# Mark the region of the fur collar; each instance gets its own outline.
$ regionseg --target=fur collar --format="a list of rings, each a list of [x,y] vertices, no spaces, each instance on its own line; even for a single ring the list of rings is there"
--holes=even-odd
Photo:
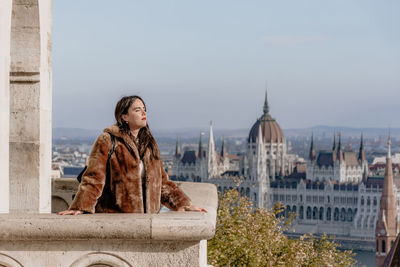
[[[117,138],[122,140],[123,142],[127,147],[130,151],[134,158],[139,159],[141,159],[140,158],[137,146],[136,145],[130,136],[126,133],[121,131],[119,127],[117,125],[113,125],[109,127],[105,129],[104,128],[104,132],[111,134]]]

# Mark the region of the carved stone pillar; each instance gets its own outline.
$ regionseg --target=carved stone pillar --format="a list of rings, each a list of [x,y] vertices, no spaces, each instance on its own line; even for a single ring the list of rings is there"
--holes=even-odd
[[[12,1],[0,1],[0,108],[1,106],[0,113],[0,213],[9,213],[9,126],[10,116],[9,103],[10,99],[9,92],[9,82],[10,60],[10,39],[11,19]]]
[[[51,212],[51,101],[51,0],[13,0],[11,26],[11,56],[10,79],[10,132],[9,153],[10,173],[9,177],[10,187],[10,212],[47,213]]]

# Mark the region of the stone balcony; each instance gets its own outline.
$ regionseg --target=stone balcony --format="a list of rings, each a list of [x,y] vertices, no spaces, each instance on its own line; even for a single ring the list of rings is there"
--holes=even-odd
[[[182,189],[192,200],[194,204],[206,208],[209,213],[185,212],[174,212],[170,211],[158,214],[87,214],[75,216],[61,216],[54,214],[0,214],[0,266],[126,266],[207,266],[207,240],[214,236],[216,224],[216,213],[218,202],[216,189],[214,185],[202,183],[186,183],[178,183]],[[76,190],[77,182],[73,179],[54,179],[53,184],[52,200],[58,205],[53,205],[53,210],[62,206],[64,199],[67,204]]]

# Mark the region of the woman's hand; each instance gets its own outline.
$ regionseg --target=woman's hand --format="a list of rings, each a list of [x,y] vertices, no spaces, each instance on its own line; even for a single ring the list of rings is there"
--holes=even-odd
[[[201,207],[193,206],[195,205],[191,205],[189,206],[184,206],[177,209],[177,211],[181,212],[184,211],[188,211],[203,212],[207,212],[207,210]]]
[[[61,211],[56,214],[60,215],[76,215],[83,214],[83,212],[79,210],[63,210],[65,211]]]

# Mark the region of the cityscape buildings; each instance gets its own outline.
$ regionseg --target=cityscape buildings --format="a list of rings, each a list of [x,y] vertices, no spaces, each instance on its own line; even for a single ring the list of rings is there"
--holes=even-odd
[[[242,195],[248,197],[259,207],[270,208],[279,201],[284,205],[286,217],[291,212],[297,214],[293,226],[296,234],[313,233],[319,235],[325,233],[335,235],[337,239],[347,243],[354,248],[373,250],[375,246],[375,230],[380,212],[382,190],[393,192],[391,205],[395,207],[392,212],[399,218],[400,194],[400,180],[398,179],[387,186],[382,178],[371,173],[365,155],[364,141],[362,135],[357,153],[343,147],[340,132],[337,141],[335,134],[331,150],[315,151],[314,138],[311,138],[309,156],[305,165],[299,157],[288,153],[285,138],[277,121],[271,117],[266,94],[262,115],[250,129],[247,141],[247,152],[239,157],[239,165],[230,164],[230,160],[222,161],[215,150],[212,126],[210,126],[210,137],[207,151],[203,151],[201,135],[198,151],[186,151],[182,155],[177,141],[173,173],[173,178],[182,176],[194,181],[206,182],[216,184],[220,193],[236,187]],[[390,241],[397,235],[393,231]],[[390,143],[388,150],[390,155]]]

